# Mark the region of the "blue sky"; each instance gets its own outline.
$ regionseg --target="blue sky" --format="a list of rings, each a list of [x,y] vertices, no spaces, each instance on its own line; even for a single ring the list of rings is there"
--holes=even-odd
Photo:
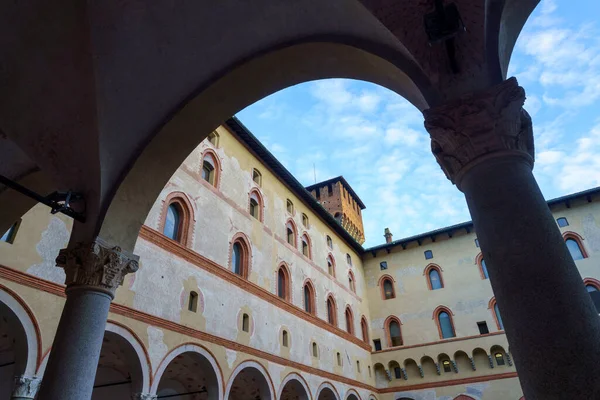
[[[397,94],[373,84],[350,80],[334,79],[304,83],[276,93],[244,109],[237,116],[305,186],[314,183],[313,164],[316,170],[317,182],[342,174],[353,187],[367,207],[363,214],[366,234],[365,247],[382,243],[384,227],[389,227],[396,239],[461,222],[470,220],[464,197],[445,177],[430,151],[429,139],[420,112]],[[600,26],[595,22],[600,14],[600,1],[590,0],[574,2],[543,0],[528,21],[517,43],[509,69],[509,76],[516,76],[527,93],[526,108],[533,118],[536,152],[535,175],[547,199],[600,185]]]

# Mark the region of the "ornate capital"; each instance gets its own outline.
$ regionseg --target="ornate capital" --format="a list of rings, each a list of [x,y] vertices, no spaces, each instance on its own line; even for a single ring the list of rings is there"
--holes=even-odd
[[[125,252],[119,246],[110,246],[99,237],[88,243],[77,243],[74,247],[60,250],[56,262],[57,266],[65,269],[67,286],[90,286],[108,293],[113,297],[117,287],[122,284],[125,274],[138,271],[138,263],[139,257]]]
[[[131,399],[134,400],[155,400],[157,399],[157,395],[153,394],[140,393],[136,393],[131,396]]]
[[[36,377],[16,376],[14,383],[14,387],[11,398],[28,398],[33,399],[37,393],[38,390],[41,383],[41,378]]]
[[[517,81],[514,77],[484,91],[470,93],[448,103],[424,111],[425,127],[430,134],[432,151],[449,180],[458,185],[465,172],[484,159],[510,154],[525,157],[533,167],[534,153],[533,135],[531,118],[523,108],[525,97],[524,89],[518,85]]]

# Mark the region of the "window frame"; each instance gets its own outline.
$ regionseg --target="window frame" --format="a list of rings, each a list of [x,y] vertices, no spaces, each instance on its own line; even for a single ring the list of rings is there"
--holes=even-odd
[[[304,257],[309,258],[307,259],[312,260],[312,244],[309,236],[307,232],[303,232],[300,239],[300,247],[301,245],[300,251]],[[304,243],[306,243],[307,247],[307,253],[309,254],[304,254]]]
[[[239,232],[233,236],[230,242],[229,257],[229,271],[233,274],[241,277],[247,279],[250,273],[252,256],[251,250],[252,250],[249,239],[247,237],[244,233]],[[235,243],[239,243],[241,248],[241,253],[240,260],[241,258],[240,274],[235,273],[233,267],[233,251]]]
[[[345,315],[346,328],[346,332],[352,335],[356,334],[355,333],[354,320],[354,316],[351,308],[348,304],[345,308],[344,317]]]
[[[398,317],[394,316],[388,316],[385,321],[384,324],[385,333],[387,342],[388,348],[393,348],[405,346],[404,345],[402,334],[402,325],[403,325],[401,321]],[[393,339],[391,335],[391,322],[397,322],[400,334],[399,339],[400,337],[400,345],[393,345]]]
[[[304,227],[308,229],[310,226],[309,218],[306,213],[302,213],[302,223]]]
[[[161,213],[158,229],[161,234],[168,239],[176,242],[184,246],[189,247],[191,244],[193,232],[193,221],[195,221],[194,210],[191,202],[185,193],[178,191],[169,193],[163,202],[163,207]],[[168,211],[169,207],[173,204],[177,206],[180,215],[179,218],[177,239],[172,239],[165,235],[164,232]]]
[[[327,295],[326,300],[326,314],[327,318],[326,322],[333,326],[338,327],[337,314],[337,304],[332,294],[331,293]],[[329,305],[330,301],[332,305],[332,309],[331,311]],[[330,312],[333,311],[333,313]]]
[[[264,222],[264,202],[262,194],[257,188],[253,188],[248,195],[248,211],[251,216],[257,220],[262,223]],[[258,212],[258,216],[254,216],[252,213],[251,203],[253,199],[257,202]]]
[[[251,329],[251,319],[249,314],[245,312],[242,313],[241,327],[241,331],[243,332],[250,333]],[[247,321],[247,325],[246,323]]]
[[[199,296],[198,292],[197,292],[193,290],[189,292],[188,299],[188,311],[196,313],[198,308],[198,304]]]
[[[502,318],[498,316],[496,311],[497,303],[495,297],[492,297],[489,302],[488,304],[488,308],[490,311],[498,331],[504,331],[504,328]]]
[[[348,272],[348,277],[349,283],[348,281],[349,289],[350,289],[352,293],[356,294],[356,280],[354,275],[352,271],[350,269]]]
[[[298,231],[295,223],[293,219],[292,218],[288,218],[285,225],[285,242],[296,249],[297,249],[298,241]],[[292,232],[293,238],[293,243],[289,243],[289,234],[288,229],[290,229],[290,227]]]
[[[378,286],[380,286],[380,291],[382,300],[388,300],[396,298],[395,291],[394,283],[395,281],[391,275],[387,274],[381,276],[378,282]],[[385,288],[385,281],[389,281],[391,285],[392,289],[392,296],[389,298],[386,297]]]
[[[433,253],[433,251],[429,249],[424,251],[424,256],[426,260],[429,260],[434,258]],[[428,258],[428,254],[430,255]]]
[[[206,149],[203,153],[201,158],[200,167],[200,176],[201,180],[214,187],[218,189],[220,184],[221,163],[220,159],[216,153],[211,149]],[[208,163],[213,167],[213,178],[211,183],[210,180],[206,180],[203,176],[204,163],[208,156],[213,161]]]
[[[485,262],[482,251],[476,256],[475,263],[477,266],[482,280],[489,280],[489,271],[487,268],[487,264],[485,264],[485,273],[483,265]]]
[[[285,301],[290,302],[291,298],[291,288],[292,286],[291,281],[291,277],[288,265],[284,262],[282,262],[277,269],[276,274],[276,295],[281,299]],[[280,273],[283,273],[283,298],[280,294],[280,289],[281,291],[279,279]]]
[[[316,300],[314,286],[311,280],[308,278],[304,281],[302,292],[303,306],[303,310],[308,313],[312,315],[316,316]],[[309,291],[309,304],[310,312],[307,308],[305,290],[307,287]]]
[[[262,187],[262,174],[257,168],[253,168],[252,173],[252,180],[258,187]],[[259,178],[257,179],[254,178]]]
[[[369,336],[368,323],[364,315],[362,316],[361,317],[361,331],[363,343],[364,342],[368,344],[369,342]]]
[[[333,250],[333,243],[332,238],[328,235],[326,235],[326,240],[327,248],[331,250]]]
[[[219,146],[220,136],[216,130],[208,134],[206,139],[210,144],[216,148],[220,147]],[[214,141],[210,139],[214,138]]]
[[[453,319],[455,315],[448,307],[441,305],[434,310],[432,318],[434,320],[438,330],[439,336],[441,340],[446,340],[458,337],[457,336],[456,330]],[[448,315],[453,335],[453,336],[444,339],[439,317],[442,312],[444,312]]]
[[[569,226],[569,223],[567,218],[565,217],[560,217],[556,219],[557,225],[561,228]],[[563,221],[564,219],[564,225],[561,225],[561,221]]]
[[[443,277],[443,273],[442,275],[443,269],[439,265],[432,263],[425,267],[423,274],[425,276],[428,289],[431,290],[437,290],[445,288],[445,283]],[[439,288],[433,289],[433,286],[431,281],[430,274],[432,270],[436,270],[438,274],[440,279],[440,283],[441,287]]]
[[[565,245],[566,247],[566,241],[570,239],[574,241],[578,244],[579,248],[584,259],[588,258],[589,256],[587,252],[583,243],[584,242],[584,238],[580,235],[572,231],[567,231],[562,234]],[[571,253],[570,250],[569,253]]]
[[[329,253],[326,258],[327,269],[326,271],[329,276],[336,277],[336,265],[335,260],[332,254],[330,253]],[[330,273],[329,268],[329,262],[331,262],[332,270],[333,273]]]
[[[294,204],[289,198],[287,199],[286,200],[286,212],[291,215],[294,215],[295,207],[294,209]]]

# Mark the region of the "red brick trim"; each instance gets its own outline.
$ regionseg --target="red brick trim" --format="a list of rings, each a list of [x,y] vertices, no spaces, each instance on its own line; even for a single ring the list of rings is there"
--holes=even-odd
[[[234,244],[239,243],[242,249],[241,260],[241,274],[240,274],[243,278],[248,279],[251,270],[252,256],[252,249],[249,238],[243,232],[237,232],[232,238],[229,243],[229,258],[228,260],[229,270],[233,272],[232,257]]]
[[[262,224],[264,221],[264,199],[260,190],[256,187],[255,187],[250,190],[248,197],[248,213],[250,213],[250,203],[253,198],[257,201],[259,212],[258,219]],[[250,214],[253,218],[252,214]]]
[[[394,283],[395,281],[391,275],[386,274],[382,276],[381,276],[378,282],[378,286],[380,287],[380,291],[382,300],[386,300],[392,299],[396,297]],[[385,281],[390,281],[392,288],[392,296],[388,299],[385,295],[385,289],[384,285]]]
[[[346,305],[345,310],[344,316],[346,321],[346,330],[349,334],[354,335],[355,331],[354,324],[354,316],[350,305]]]
[[[600,281],[596,279],[587,277],[589,278],[584,278],[583,281],[584,285],[589,285],[593,286],[598,290],[600,291]]]
[[[429,274],[431,270],[437,270],[438,273],[440,277],[441,288],[444,288],[445,286],[442,273],[443,269],[438,265],[433,263],[431,263],[425,267],[423,274],[426,278],[426,282],[429,290],[433,290]]]
[[[279,296],[279,272],[282,271],[284,276],[284,295],[283,300],[290,302],[291,300],[291,287],[292,289],[291,276],[289,270],[289,268],[285,262],[281,262],[277,269],[276,282],[276,295]]]
[[[362,316],[361,317],[361,327],[362,339],[365,343],[369,343],[369,334],[368,323],[364,315]]]
[[[298,235],[298,231],[295,223],[293,219],[292,218],[288,218],[285,225],[286,229],[285,231],[285,235],[286,243],[287,243],[294,248],[297,249]],[[289,243],[288,240],[288,235],[287,228],[291,228],[293,232],[293,243]]]
[[[566,231],[562,233],[563,239],[566,242],[567,239],[571,239],[575,241],[578,245],[581,251],[584,258],[588,258],[588,254],[583,244],[584,238],[575,232],[571,231]]]
[[[448,307],[441,305],[434,310],[432,319],[434,320],[437,327],[440,338],[440,339],[444,340],[442,333],[441,327],[439,321],[439,314],[442,312],[446,312],[449,316],[450,321],[453,332],[455,336],[454,337],[456,336],[456,331],[455,326],[453,320],[453,316],[455,315]],[[452,338],[447,338],[450,339]]]
[[[329,274],[328,265],[327,268],[327,273],[332,276],[335,277],[336,277],[336,264],[335,259],[332,253],[330,251],[326,259],[326,261],[330,261],[332,265],[332,267],[333,275]]]
[[[504,332],[504,330],[501,326],[497,317],[495,310],[496,301],[495,297],[492,297],[489,302],[488,305],[488,309],[490,309],[494,320],[496,324],[497,329],[500,331]],[[600,290],[600,285],[599,288]]]
[[[388,316],[385,321],[384,324],[384,329],[388,347],[391,348],[398,348],[401,346],[393,346],[391,338],[390,327],[390,323],[394,321],[398,323],[400,330],[400,337],[402,344],[403,347],[402,330],[401,326],[403,325],[401,321],[398,317],[394,316]]]
[[[326,297],[326,310],[327,322],[331,325],[338,327],[337,314],[337,304],[333,295],[333,294],[329,293]],[[330,300],[331,301],[333,310],[332,311],[334,312],[330,312],[329,305]]]
[[[208,148],[203,151],[201,159],[200,171],[200,176],[202,179],[202,171],[204,160],[206,155],[210,155],[214,163],[213,168],[214,166],[214,182],[213,186],[218,189],[220,188],[220,181],[222,170],[222,166],[221,159],[213,149]]]
[[[163,205],[161,209],[159,224],[158,228],[159,232],[163,233],[166,220],[168,206],[175,204],[178,208],[180,212],[180,218],[179,225],[177,228],[178,236],[176,241],[187,247],[191,247],[195,223],[194,207],[186,194],[180,191],[174,191],[167,195],[167,196],[163,201]]]
[[[302,234],[300,242],[301,242],[301,250],[302,256],[309,259],[310,260],[312,260],[312,242],[310,238],[310,237],[306,231],[305,230]],[[308,250],[308,256],[304,255],[303,250],[302,252],[303,246],[303,242],[306,242]]]
[[[475,259],[475,263],[478,267],[481,278],[483,280],[487,279],[485,276],[483,269],[482,263],[483,261],[483,255],[481,251],[476,257]]]
[[[257,364],[261,367],[263,371],[259,371],[262,376],[263,372],[271,391],[274,400],[277,396],[277,392],[272,379],[268,370],[263,363],[259,360],[251,359],[247,359],[242,361],[236,365],[233,369],[228,381],[225,385],[225,388],[223,392],[223,398],[228,397],[226,398],[231,399],[231,392],[234,387],[233,383],[239,374],[248,367],[258,369],[258,368],[252,366],[253,363]],[[226,393],[228,386],[229,388],[229,393]]]
[[[397,386],[379,389],[377,391],[379,394],[390,393],[405,391],[428,389],[447,386],[463,385],[473,383],[483,382],[504,379],[517,378],[518,376],[516,372],[509,372],[507,373],[481,376],[452,380],[448,380],[426,383],[402,386]]]
[[[291,380],[295,379],[299,381],[302,381],[304,387],[307,393],[308,399],[308,400],[312,400],[313,398],[309,385],[305,378],[296,372],[289,372],[281,381],[280,387],[278,393],[280,395],[283,389]],[[288,381],[288,377],[290,378]]]

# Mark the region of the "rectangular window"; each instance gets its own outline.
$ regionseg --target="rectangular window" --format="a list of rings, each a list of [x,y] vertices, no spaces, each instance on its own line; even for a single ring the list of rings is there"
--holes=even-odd
[[[565,217],[561,217],[557,219],[558,226],[561,227],[565,227],[570,225]]]
[[[433,258],[433,254],[431,250],[426,250],[424,253],[425,259],[431,259]]]
[[[480,322],[477,322],[477,323],[479,330],[480,334],[488,334],[489,332],[489,330],[486,322],[484,321]]]
[[[402,377],[401,368],[399,367],[395,367],[394,370],[394,374],[396,379],[401,379]]]
[[[387,262],[385,261],[381,262],[380,263],[380,270],[387,270],[388,266],[387,267]]]
[[[375,351],[379,351],[382,350],[381,344],[381,340],[380,339],[377,339],[373,340]]]

